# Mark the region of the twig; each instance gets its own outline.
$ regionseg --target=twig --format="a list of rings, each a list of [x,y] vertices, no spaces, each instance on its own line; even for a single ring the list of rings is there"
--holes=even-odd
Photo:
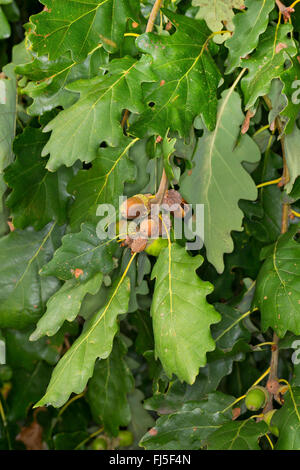
[[[276,0],[276,3],[280,12],[284,17],[286,20],[290,19],[290,15],[295,11],[293,7],[294,7],[297,2],[298,4],[298,1],[295,1],[291,6],[287,7],[279,0]]]
[[[163,1],[164,0],[156,0],[153,6],[152,10],[150,14],[146,28],[146,32],[152,32],[154,25],[156,17],[162,5]]]
[[[168,187],[168,181],[164,167],[163,169],[160,183],[159,188],[155,196],[151,201],[151,204],[160,204],[162,201],[165,193]],[[163,1],[164,0],[156,0],[154,4],[148,20],[146,28],[146,32],[152,32],[154,25],[156,17],[162,5]]]
[[[273,334],[273,343],[272,349],[270,367],[270,374],[269,372],[268,382],[275,380],[277,380],[278,368],[279,350],[278,346],[279,338],[275,332]],[[282,180],[285,185],[289,180],[289,172],[286,160],[285,147],[283,131],[283,126],[281,121],[278,116],[275,121],[276,122],[276,126],[281,137],[280,139],[282,151],[283,165],[283,171]],[[281,233],[283,234],[287,232],[289,224],[289,214],[290,208],[288,203],[283,203],[282,206],[281,229]],[[271,395],[263,411],[265,415],[265,413],[273,409],[273,395]],[[270,111],[272,108],[272,103],[268,96],[263,96],[264,99]],[[278,6],[278,2],[276,1],[276,2]]]

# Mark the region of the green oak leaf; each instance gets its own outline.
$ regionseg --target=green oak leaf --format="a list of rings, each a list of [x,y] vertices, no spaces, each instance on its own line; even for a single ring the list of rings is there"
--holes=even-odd
[[[16,0],[10,0],[7,2],[2,0],[2,4],[4,5],[3,9],[5,14],[7,18],[10,22],[16,22],[21,19],[20,18],[21,14],[20,15],[20,10],[17,4]]]
[[[291,197],[294,201],[298,201],[296,200],[300,199],[300,177],[298,177],[295,182],[292,190],[288,197]]]
[[[269,14],[274,7],[274,0],[246,0],[245,2],[246,10],[235,15],[233,20],[234,26],[234,33],[232,37],[227,40],[225,45],[229,49],[228,62],[226,73],[228,74],[233,72],[235,68],[241,66],[241,62],[242,58],[251,53],[256,47],[259,41],[260,35],[266,30],[269,19]]]
[[[259,193],[260,199],[264,214],[263,216],[262,223],[265,228],[267,237],[266,240],[268,244],[276,241],[281,231],[282,209],[282,193],[280,189],[277,185],[271,185],[260,188]],[[278,171],[282,171],[282,157],[270,151],[265,153],[261,166],[262,171],[259,174],[259,181],[269,181],[278,178]]]
[[[80,98],[75,104],[59,113],[45,128],[44,132],[52,131],[50,139],[43,151],[42,155],[44,156],[50,153],[50,157],[46,167],[51,171],[55,171],[62,164],[69,166],[73,165],[77,159],[87,162],[94,160],[98,156],[99,145],[104,141],[112,146],[118,146],[124,137],[122,128],[120,123],[123,109],[128,109],[133,112],[142,112],[145,106],[142,99],[141,81],[153,81],[153,75],[149,68],[150,64],[149,58],[145,57],[138,61],[128,56],[120,59],[115,59],[106,67],[109,73],[104,76],[100,76],[85,80],[80,80],[68,85],[67,89],[80,93]],[[60,152],[63,147],[65,152]]]
[[[296,180],[300,175],[300,163],[299,152],[300,132],[299,128],[295,125],[292,132],[286,135],[284,139],[285,152],[286,162],[288,167],[289,173],[289,180],[285,186],[287,193],[291,193],[293,187]]]
[[[219,303],[214,305],[216,309],[222,316],[222,320],[217,324],[212,326],[212,333],[213,337],[216,342],[217,346],[224,351],[230,351],[239,340],[244,340],[247,344],[251,337],[250,333],[245,327],[242,322],[243,314],[229,305]]]
[[[102,283],[103,276],[102,273],[97,273],[87,281],[83,282],[77,279],[71,279],[65,282],[65,284],[47,301],[47,310],[37,324],[36,329],[30,336],[30,341],[35,341],[44,336],[53,336],[61,327],[65,320],[72,322],[78,314],[80,310],[81,304],[86,294],[90,294],[95,295],[99,290]]]
[[[208,450],[261,450],[258,443],[261,436],[268,432],[268,426],[263,420],[257,423],[250,419],[242,421],[232,421],[226,423],[208,437]]]
[[[168,10],[162,10],[177,28],[176,33],[170,36],[151,33],[141,35],[137,40],[137,46],[143,52],[151,55],[153,60],[152,69],[157,78],[155,82],[143,86],[147,104],[151,104],[136,123],[132,126],[131,131],[142,138],[146,133],[157,133],[164,137],[167,130],[178,131],[181,136],[188,136],[194,119],[200,112],[208,128],[213,129],[216,121],[217,101],[217,89],[221,82],[221,75],[215,63],[206,47],[209,33],[204,21],[196,20],[173,13]]]
[[[56,59],[62,54],[71,50],[74,60],[79,61],[87,57],[87,55],[101,43],[108,52],[116,52],[122,43],[128,18],[136,19],[139,12],[139,2],[134,0],[43,0],[41,1],[46,7],[41,13],[31,16],[32,31],[29,32],[29,39],[31,42],[33,50],[39,55],[45,55],[47,52],[50,60]]]
[[[168,179],[171,184],[177,183],[179,179],[180,171],[178,167],[179,166],[174,165],[173,159],[174,155],[176,142],[176,138],[170,138],[166,135],[163,140],[162,145],[162,149],[164,164],[165,171]]]
[[[293,387],[284,394],[284,404],[273,416],[271,422],[271,426],[276,426],[279,430],[279,436],[275,446],[275,450],[300,450],[300,387]]]
[[[48,262],[52,256],[60,241],[60,233],[55,228],[55,224],[49,224],[40,232],[35,232],[31,229],[24,231],[15,230],[6,236],[0,239],[0,327],[22,329],[36,321],[40,317],[44,310],[45,305],[48,299],[58,288],[60,284],[58,280],[52,277],[45,279],[40,277],[39,272],[40,266]]]
[[[209,435],[229,420],[232,419],[232,413],[230,408],[226,411],[224,411],[235,399],[218,391],[210,394],[205,398],[201,400],[198,399],[190,403],[184,404],[181,409],[169,415],[160,417],[156,422],[155,427],[150,430],[141,440],[140,445],[149,450],[198,450],[204,446]]]
[[[59,354],[57,348],[44,338],[34,343],[29,341],[30,332],[32,331],[32,326],[22,331],[10,329],[5,329],[6,351],[6,362],[14,369],[21,367],[27,371],[32,372],[34,369],[38,361],[44,361],[53,366],[56,364],[59,358]]]
[[[255,200],[257,196],[257,190],[254,182],[243,166],[241,162],[257,162],[260,158],[260,153],[258,147],[248,135],[244,135],[237,141],[244,118],[241,108],[241,98],[232,88],[223,93],[219,103],[217,123],[214,131],[210,132],[205,129],[203,137],[199,139],[193,160],[195,165],[191,171],[186,171],[181,179],[180,188],[182,194],[187,201],[192,204],[204,204],[204,240],[208,260],[215,266],[216,270],[220,273],[224,270],[223,254],[233,252],[233,242],[230,234],[232,230],[242,231],[243,213],[237,204],[240,199]]]
[[[41,158],[41,152],[48,139],[47,135],[43,133],[40,129],[27,127],[22,134],[15,139],[13,148],[16,155],[16,159],[10,166],[6,168],[4,177],[5,181],[12,191],[8,197],[6,203],[10,209],[15,227],[20,228],[24,228],[31,225],[37,230],[42,229],[49,221],[55,220],[60,224],[64,223],[66,219],[67,207],[70,199],[70,195],[67,191],[67,185],[73,175],[72,169],[63,168],[59,169],[55,174],[45,170],[46,160]]]
[[[133,261],[130,268],[128,272],[128,276],[130,280],[131,290],[129,304],[128,309],[128,313],[136,312],[139,308],[143,308],[142,296],[147,296],[149,293],[149,289],[147,281],[144,277],[150,273],[152,268],[150,260],[145,252],[140,252]],[[125,250],[122,257],[121,264],[121,269],[125,269],[130,260],[131,254],[130,250]],[[146,301],[150,307],[149,297],[146,300]]]
[[[86,431],[76,431],[72,432],[64,432],[58,433],[53,436],[53,442],[55,450],[64,450],[62,451],[71,450],[77,450],[85,444],[89,439],[89,433]]]
[[[87,223],[82,225],[80,233],[70,233],[64,236],[62,240],[62,246],[56,251],[52,260],[41,268],[41,274],[48,276],[53,275],[63,280],[67,280],[79,277],[81,281],[86,280],[93,276],[98,272],[107,273],[113,270],[114,266],[112,257],[117,245],[114,240],[100,240],[97,235],[95,226]]]
[[[300,254],[300,244],[295,241],[293,237],[300,226],[293,226],[291,231],[279,237],[275,244],[262,250],[261,255],[265,260],[256,281],[256,289],[254,303],[261,311],[262,330],[265,331],[270,327],[276,332],[279,337],[283,337],[288,329],[295,334],[300,334],[300,291],[299,286],[300,274],[299,270]]]
[[[282,92],[286,97],[288,101],[286,107],[282,110],[280,114],[282,118],[285,122],[285,133],[287,134],[291,133],[294,127],[295,123],[300,111],[300,99],[299,95],[300,77],[300,65],[297,58],[292,58],[292,66],[288,68],[280,75],[280,79],[284,85]]]
[[[178,411],[182,408],[183,404],[198,401],[199,397],[203,397],[209,393],[214,392],[218,387],[222,379],[232,373],[234,362],[240,362],[244,360],[245,356],[242,349],[246,352],[249,350],[248,346],[241,347],[241,341],[231,351],[225,352],[218,349],[212,352],[208,353],[206,366],[201,368],[194,384],[190,385],[183,383],[178,380],[170,382],[167,391],[164,393],[157,392],[150,398],[145,401],[145,408],[149,410],[154,410],[160,415],[172,414],[173,412]]]
[[[224,28],[224,24],[226,24],[226,31],[234,31],[234,26],[233,22],[234,14],[233,9],[241,9],[244,5],[244,0],[214,0],[213,7],[211,1],[212,0],[193,0],[192,3],[193,6],[200,7],[196,15],[196,18],[203,18],[206,22],[211,31],[216,32],[221,30]],[[215,37],[215,42],[221,43],[229,37],[229,35],[224,34],[224,35]]]
[[[220,316],[206,300],[206,296],[211,293],[213,289],[211,284],[203,281],[196,275],[195,271],[204,259],[200,255],[192,258],[184,249],[177,244],[173,244],[162,250],[152,272],[152,278],[156,278],[155,286],[151,308],[155,343],[155,354],[160,360],[166,373],[171,377],[174,372],[180,380],[193,384],[200,368],[206,364],[206,352],[214,350],[215,346],[210,330],[210,324],[219,322]]]
[[[147,430],[153,426],[155,421],[151,415],[145,410],[143,405],[145,396],[139,389],[135,388],[133,392],[128,395],[128,399],[131,411],[131,421],[128,428],[134,435],[134,445],[138,449],[139,442],[142,437],[147,431]]]
[[[129,281],[126,277],[122,283],[122,278],[113,284],[107,303],[102,309],[91,317],[85,324],[82,333],[72,345],[59,362],[53,371],[51,379],[46,392],[42,398],[35,406],[42,406],[46,404],[50,404],[56,407],[62,406],[73,392],[78,394],[83,391],[89,379],[93,374],[96,358],[107,359],[111,352],[114,338],[118,330],[118,323],[117,319],[118,315],[126,313],[128,305],[130,289]]]
[[[6,185],[4,181],[3,172],[6,166],[10,164],[13,159],[12,143],[15,135],[16,119],[16,109],[17,93],[16,80],[12,64],[3,67],[6,73],[5,78],[0,75],[0,233],[1,235],[5,233],[7,228],[4,201],[3,197],[6,190]]]
[[[123,195],[125,181],[126,182],[134,181],[135,175],[135,166],[133,162],[128,159],[128,151],[137,141],[137,139],[124,139],[118,147],[99,148],[97,157],[92,163],[92,168],[79,171],[69,184],[68,189],[75,198],[75,200],[70,210],[70,224],[72,228],[77,229],[82,222],[95,219],[97,208],[99,204],[113,204],[117,209],[119,202],[119,197]]]
[[[149,156],[147,150],[147,139],[142,139],[137,141],[134,146],[130,148],[129,155],[129,159],[132,161],[136,168],[136,177],[134,182],[126,182],[124,189],[124,195],[130,197],[136,194],[142,193],[145,187],[149,182],[150,175],[145,170],[149,162]]]
[[[248,74],[242,80],[241,84],[245,99],[246,105],[246,110],[255,105],[256,100],[261,96],[266,95],[270,90],[272,80],[280,77],[285,70],[285,63],[287,58],[296,55],[297,49],[294,41],[287,36],[292,31],[292,27],[289,23],[284,25],[280,25],[278,29],[275,27],[269,27],[262,37],[254,54],[248,59],[242,60],[242,66],[248,68]]]
[[[9,23],[4,12],[2,7],[0,5],[0,40],[6,39],[10,37],[11,33],[11,28]]]
[[[89,55],[82,63],[74,62],[69,53],[61,55],[55,60],[49,61],[47,56],[36,57],[29,63],[17,66],[15,71],[30,80],[22,89],[22,93],[26,94],[33,99],[33,103],[26,109],[29,115],[40,115],[58,106],[65,108],[69,107],[77,101],[78,97],[76,93],[66,90],[65,86],[80,79],[88,79],[99,74],[99,67],[107,64],[108,56],[103,49],[97,49],[94,53]]]
[[[33,370],[31,372],[19,367],[13,371],[12,385],[14,393],[9,394],[8,399],[9,412],[7,418],[12,421],[24,420],[27,416],[28,410],[45,391],[51,375],[51,367],[43,361],[38,361],[35,365]]]
[[[114,436],[118,436],[119,427],[126,427],[130,423],[131,417],[130,407],[128,401],[127,396],[132,390],[134,386],[134,380],[129,368],[125,361],[125,356],[128,348],[120,340],[115,340],[113,348],[109,357],[104,360],[98,360],[95,365],[93,376],[88,384],[87,399],[93,416],[95,420],[104,426],[104,430]]]
[[[13,156],[12,143],[15,137],[16,119],[17,90],[16,79],[14,72],[14,64],[8,64],[3,70],[6,78],[0,77],[0,176],[6,166],[11,163]]]

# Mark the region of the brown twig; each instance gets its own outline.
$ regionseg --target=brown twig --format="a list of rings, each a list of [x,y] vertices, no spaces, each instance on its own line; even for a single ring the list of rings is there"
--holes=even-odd
[[[122,119],[121,124],[122,129],[124,129],[126,123],[128,119],[130,113],[128,109],[125,109],[125,111]]]
[[[152,10],[150,14],[146,28],[146,32],[152,32],[155,22],[156,17],[162,5],[163,1],[164,0],[156,0],[153,6]]]
[[[280,12],[281,12],[285,19],[285,20],[289,20],[291,15],[291,13],[295,12],[294,8],[292,7],[286,7],[280,0],[276,0],[276,3]]]
[[[159,188],[155,196],[151,201],[151,204],[160,204],[162,201],[164,197],[166,191],[168,187],[168,180],[166,174],[165,169],[163,169],[160,183]],[[152,32],[155,22],[156,17],[162,5],[163,1],[164,0],[156,0],[153,6],[152,10],[150,14],[146,28],[146,32]]]
[[[151,205],[154,204],[161,204],[162,202],[167,189],[168,189],[168,179],[164,168],[163,170],[160,183],[158,190],[153,199],[150,200]]]
[[[278,346],[279,338],[275,332],[273,334],[273,341],[270,366],[270,371],[268,379],[268,383],[278,380],[278,367],[279,351]],[[281,137],[280,138],[282,152],[283,164],[283,172],[282,179],[284,185],[289,181],[289,172],[286,160],[285,145],[284,137],[283,132],[283,126],[281,121],[278,116],[275,121],[278,132]],[[289,212],[290,208],[288,203],[282,203],[281,231],[282,235],[288,231],[289,221]],[[265,413],[269,411],[273,408],[273,394],[270,394],[270,398],[263,411]],[[272,103],[268,96],[263,96],[264,99],[270,111],[272,108]],[[276,1],[276,2],[278,6],[278,2]]]

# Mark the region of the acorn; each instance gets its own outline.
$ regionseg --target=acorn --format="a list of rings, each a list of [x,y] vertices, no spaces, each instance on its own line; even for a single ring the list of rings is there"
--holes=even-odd
[[[117,447],[127,447],[132,445],[134,441],[134,437],[132,433],[128,430],[121,430],[118,435],[117,437],[119,441]]]
[[[107,450],[108,444],[107,446],[107,441],[103,438],[99,437],[99,438],[94,439],[91,446],[92,450]]]
[[[138,194],[126,200],[122,204],[120,208],[120,213],[123,218],[129,220],[135,219],[137,217],[141,217],[145,216],[149,213],[150,205],[150,194]]]
[[[156,256],[155,257],[159,256],[160,252],[165,248],[168,246],[168,240],[163,238],[158,238],[154,240],[149,240],[149,241],[145,250],[146,253],[152,256]]]
[[[142,237],[147,238],[157,238],[159,234],[159,224],[156,220],[151,218],[147,218],[147,219],[142,220],[140,224],[140,233]]]
[[[245,400],[245,404],[247,408],[248,409],[252,411],[256,411],[265,406],[268,400],[269,396],[269,394],[267,390],[263,387],[259,386],[255,386],[248,390]]]
[[[264,416],[263,420],[266,422],[271,433],[277,437],[279,436],[279,430],[277,426],[271,424],[272,419],[277,410],[273,410],[275,409],[268,411]]]

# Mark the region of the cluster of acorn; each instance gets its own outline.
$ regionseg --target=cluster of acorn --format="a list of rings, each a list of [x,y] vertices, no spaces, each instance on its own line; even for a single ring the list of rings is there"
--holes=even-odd
[[[158,256],[161,250],[168,245],[167,234],[171,227],[170,219],[161,219],[153,208],[158,202],[156,196],[149,194],[137,194],[126,200],[121,206],[120,211],[119,230],[120,238],[123,232],[127,234],[121,246],[130,246],[132,254],[144,251],[154,256]],[[171,189],[166,191],[163,198],[162,203],[165,209],[169,207],[173,216],[182,218],[184,215],[184,204],[185,202],[179,192]],[[134,221],[133,225],[127,221]],[[173,208],[176,203],[176,209]]]
[[[265,407],[268,402],[270,398],[270,391],[275,399],[282,405],[284,401],[283,397],[287,390],[287,386],[283,386],[279,384],[277,380],[272,383],[268,383],[267,388],[260,386],[254,386],[249,389],[246,395],[245,400],[245,404],[247,408],[252,411],[257,411],[260,409]],[[271,433],[278,437],[279,433],[278,427],[274,424],[271,423],[273,417],[277,410],[273,409],[268,411],[263,415],[263,419],[268,426]],[[274,383],[276,387],[276,390],[274,390]]]

